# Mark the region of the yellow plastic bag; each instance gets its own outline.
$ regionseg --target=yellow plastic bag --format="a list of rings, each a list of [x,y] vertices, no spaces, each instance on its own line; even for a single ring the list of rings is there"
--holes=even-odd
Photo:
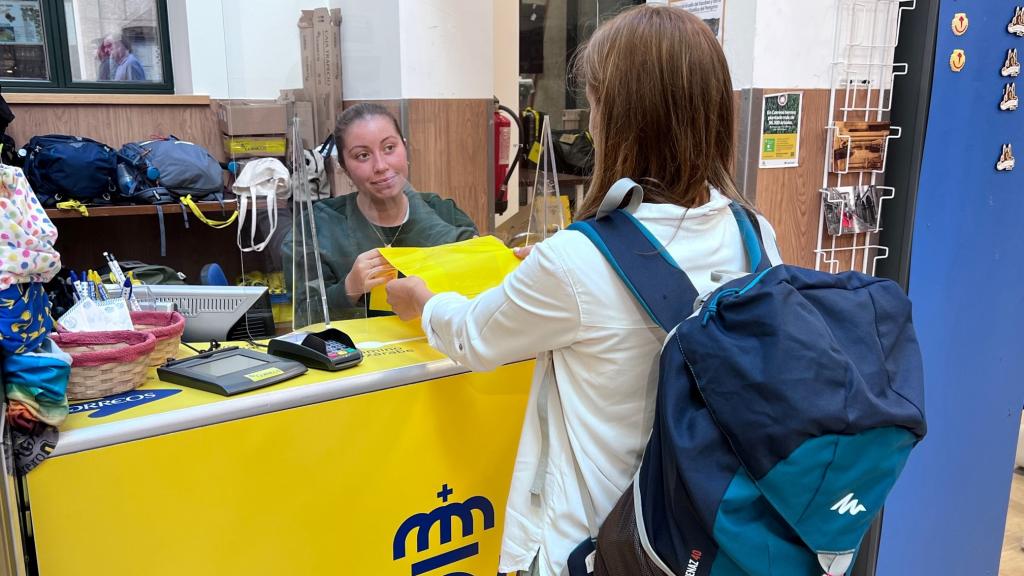
[[[512,272],[522,262],[495,236],[484,236],[460,242],[432,247],[420,248],[394,247],[380,249],[382,256],[394,267],[406,276],[417,276],[424,280],[429,289],[436,293],[454,291],[471,298],[501,283],[505,276]],[[391,311],[386,301],[385,287],[381,285],[371,290],[369,308],[378,311]]]

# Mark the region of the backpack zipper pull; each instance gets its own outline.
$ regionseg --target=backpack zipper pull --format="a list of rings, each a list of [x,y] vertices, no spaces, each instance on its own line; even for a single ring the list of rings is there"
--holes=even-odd
[[[711,300],[702,318],[701,323],[702,327],[706,325],[711,316],[715,315],[717,312],[718,301],[722,298],[740,292],[740,290],[736,288],[730,288],[717,293]]]

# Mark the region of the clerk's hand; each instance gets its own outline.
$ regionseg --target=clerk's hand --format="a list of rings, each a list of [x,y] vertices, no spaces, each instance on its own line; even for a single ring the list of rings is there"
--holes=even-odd
[[[387,302],[403,322],[421,316],[426,302],[435,295],[429,290],[423,280],[414,276],[389,281],[386,285]]]
[[[359,255],[356,259],[351,270],[345,279],[345,290],[349,299],[354,303],[375,287],[383,284],[396,277],[396,271],[381,254],[379,249],[373,249]]]

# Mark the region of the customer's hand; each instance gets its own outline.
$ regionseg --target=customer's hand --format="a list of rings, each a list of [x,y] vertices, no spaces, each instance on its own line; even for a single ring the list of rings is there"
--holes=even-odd
[[[534,245],[530,245],[528,246],[513,248],[513,252],[515,256],[521,260],[524,260],[534,248]]]
[[[384,284],[396,276],[395,270],[380,253],[379,249],[373,249],[359,255],[356,259],[351,270],[345,279],[345,290],[350,301],[355,302],[375,287]]]
[[[392,280],[386,284],[387,302],[402,321],[414,319],[422,315],[423,309],[427,301],[435,295],[429,290],[423,280],[418,277],[413,276],[404,278]]]

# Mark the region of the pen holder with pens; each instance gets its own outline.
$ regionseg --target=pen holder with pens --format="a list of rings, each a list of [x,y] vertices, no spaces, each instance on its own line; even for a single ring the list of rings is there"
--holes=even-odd
[[[135,389],[144,383],[150,369],[150,358],[156,346],[157,338],[152,333],[136,331],[112,331],[108,332],[60,332],[52,334],[51,338],[61,349],[72,357],[72,366],[67,388],[68,400],[81,400],[98,398]]]
[[[155,348],[150,357],[149,366],[158,366],[169,360],[177,357],[185,324],[185,319],[183,315],[175,311],[168,312],[156,311],[133,311],[129,314],[136,331],[152,333],[156,338]]]

